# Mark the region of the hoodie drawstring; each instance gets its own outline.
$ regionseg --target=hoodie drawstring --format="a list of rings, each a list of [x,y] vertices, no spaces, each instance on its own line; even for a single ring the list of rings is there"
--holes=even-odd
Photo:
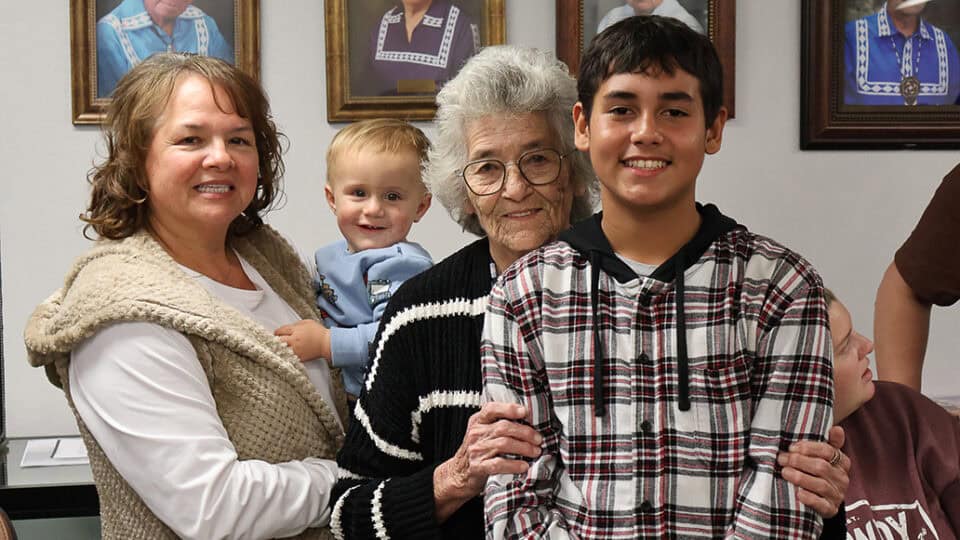
[[[687,353],[686,330],[684,307],[684,277],[685,263],[682,251],[677,254],[675,261],[675,303],[677,320],[676,324],[679,390],[678,405],[680,411],[690,411],[689,384],[689,370]]]
[[[606,414],[605,400],[603,344],[600,337],[599,308],[599,276],[601,272],[619,283],[627,283],[636,277],[636,273],[623,261],[619,260],[602,229],[603,214],[601,212],[559,234],[559,240],[567,243],[590,262],[592,288],[591,295],[593,343],[593,403],[596,417],[600,417]],[[694,237],[658,268],[648,277],[662,283],[672,280],[676,296],[675,301],[676,323],[678,390],[678,410],[689,411],[691,407],[690,396],[689,365],[684,307],[684,273],[688,259],[696,262],[717,239],[733,231],[746,229],[724,215],[713,205],[701,205],[697,203],[697,211],[701,217],[701,224]]]
[[[689,363],[687,354],[686,325],[684,307],[685,286],[684,279],[685,260],[682,252],[675,257],[675,304],[677,320],[676,324],[679,397],[678,398],[678,408],[682,411],[689,411],[691,407],[689,395]],[[594,355],[593,380],[594,415],[602,418],[606,414],[605,400],[603,352],[599,321],[599,291],[600,259],[604,254],[592,250],[590,254],[591,274],[591,287],[592,327]]]
[[[591,276],[592,334],[593,334],[594,358],[593,383],[594,397],[594,416],[599,417],[605,416],[603,364],[598,308],[599,291],[600,258],[602,254],[596,251],[590,251]]]

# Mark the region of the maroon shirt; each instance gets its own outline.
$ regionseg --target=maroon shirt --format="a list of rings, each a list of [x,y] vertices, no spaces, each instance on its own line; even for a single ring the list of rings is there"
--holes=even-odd
[[[951,305],[960,299],[960,217],[960,164],[944,178],[911,235],[897,252],[895,258],[896,267],[917,297],[929,303],[940,305]]]
[[[846,433],[846,443],[842,449],[851,459],[850,483],[845,498],[848,538],[880,539],[893,538],[957,540],[960,529],[960,422],[938,405],[914,390],[896,383],[877,381],[875,397],[840,423]]]

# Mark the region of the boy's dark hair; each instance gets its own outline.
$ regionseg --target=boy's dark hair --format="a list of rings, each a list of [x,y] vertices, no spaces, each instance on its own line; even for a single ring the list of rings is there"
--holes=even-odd
[[[717,52],[707,36],[701,34],[674,18],[652,15],[629,17],[609,27],[592,39],[581,61],[578,79],[578,98],[583,107],[585,117],[589,121],[595,94],[604,81],[613,75],[621,73],[656,73],[659,69],[671,76],[678,68],[689,73],[699,81],[707,128],[713,123],[723,102],[723,72]]]

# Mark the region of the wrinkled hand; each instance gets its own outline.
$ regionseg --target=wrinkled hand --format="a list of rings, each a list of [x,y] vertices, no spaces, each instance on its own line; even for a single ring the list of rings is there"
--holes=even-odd
[[[804,504],[812,508],[824,518],[834,517],[842,503],[849,483],[850,458],[842,453],[839,463],[835,466],[830,465],[830,461],[838,450],[844,445],[845,435],[841,427],[835,426],[829,431],[829,444],[821,442],[803,441],[792,444],[789,452],[779,453],[778,462],[783,468],[782,475],[787,481],[798,487],[798,499]]]
[[[329,362],[331,358],[330,343],[330,331],[322,323],[312,320],[302,320],[295,323],[282,326],[276,329],[274,333],[279,339],[289,346],[302,362],[323,358]]]
[[[542,437],[530,426],[515,421],[525,419],[527,408],[518,404],[491,402],[485,404],[480,411],[471,416],[462,444],[454,456],[437,467],[434,473],[434,489],[437,519],[442,523],[465,502],[481,494],[488,476],[495,474],[522,474],[530,467],[524,460],[501,457],[506,454],[531,458],[540,457]]]

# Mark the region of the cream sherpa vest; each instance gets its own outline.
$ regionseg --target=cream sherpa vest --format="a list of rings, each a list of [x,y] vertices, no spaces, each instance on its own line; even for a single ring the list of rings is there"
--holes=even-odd
[[[208,378],[220,418],[241,459],[256,459],[277,463],[311,456],[334,459],[344,434],[334,415],[345,420],[345,402],[339,370],[331,374],[338,411],[333,411],[316,391],[295,355],[265,329],[212,296],[204,288],[189,278],[150,235],[142,232],[120,241],[102,241],[77,261],[61,289],[39,306],[29,320],[24,336],[32,366],[44,366],[51,381],[63,388],[87,448],[101,504],[102,535],[104,539],[138,539],[175,538],[174,534],[148,508],[113,467],[76,412],[71,397],[67,369],[72,348],[108,324],[124,321],[147,321],[174,329],[188,337]],[[292,248],[272,229],[264,227],[250,235],[232,240],[231,246],[261,273],[272,288],[303,318],[316,318],[310,277]],[[296,538],[328,538],[329,530],[309,529]]]

